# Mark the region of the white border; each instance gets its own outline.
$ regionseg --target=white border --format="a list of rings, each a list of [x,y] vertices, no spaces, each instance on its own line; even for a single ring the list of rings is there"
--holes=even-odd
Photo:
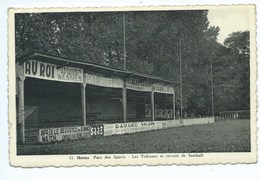
[[[252,5],[237,5],[238,9],[242,9],[247,8],[250,12],[249,16],[250,22],[249,21],[250,29],[250,50],[251,54],[250,59],[250,86],[251,120],[250,124],[251,136],[251,153],[236,153],[232,152],[214,153],[203,153],[203,157],[197,158],[188,157],[188,153],[186,153],[186,157],[174,158],[134,158],[130,155],[126,155],[127,159],[113,159],[109,160],[105,159],[105,155],[102,154],[102,161],[96,160],[94,159],[95,155],[85,155],[91,160],[70,160],[69,155],[64,155],[18,156],[16,154],[16,130],[15,121],[16,123],[15,112],[15,80],[15,62],[14,19],[14,13],[35,12],[81,12],[86,11],[90,12],[95,11],[133,11],[147,10],[151,11],[156,10],[179,10],[214,9],[217,7],[213,6],[171,6],[149,7],[123,7],[117,8],[113,7],[95,8],[58,8],[36,9],[9,9],[9,16],[9,71],[9,121],[12,125],[10,128],[10,158],[11,164],[15,166],[30,167],[62,166],[86,166],[129,165],[157,165],[176,164],[180,165],[207,164],[220,164],[218,163],[227,164],[250,163],[256,162],[257,155],[256,150],[256,100],[254,100],[256,97],[256,84],[254,83],[256,80],[256,58],[255,53],[256,49],[255,38],[255,7]],[[233,6],[221,6],[220,9],[227,9],[227,10]],[[153,154],[159,157],[163,154]],[[75,155],[74,159],[76,159],[77,155]]]
[[[218,179],[222,178],[229,179],[259,179],[259,174],[260,164],[240,165],[214,165],[192,166],[175,166],[171,167],[167,166],[147,167],[146,166],[138,167],[117,167],[81,168],[78,167],[74,168],[58,169],[54,168],[34,169],[27,170],[27,169],[14,168],[9,165],[8,150],[8,134],[7,111],[7,106],[8,102],[7,97],[7,9],[10,7],[57,7],[94,6],[106,6],[111,5],[111,1],[102,1],[80,0],[76,2],[67,0],[55,0],[57,1],[47,0],[43,1],[39,0],[27,0],[26,2],[18,0],[8,1],[10,0],[2,0],[0,8],[0,38],[1,36],[0,51],[1,56],[0,65],[0,76],[2,80],[0,88],[1,103],[0,107],[1,117],[0,125],[1,129],[0,134],[0,153],[1,177],[5,177],[7,179],[36,179],[58,179],[71,179],[72,177],[75,179],[117,179],[121,178],[128,179],[165,179],[171,177],[178,179],[182,178],[193,179]],[[112,4],[114,6],[119,6],[126,5],[130,6],[147,5],[174,5],[179,4],[183,5],[192,4],[224,4],[228,2],[225,0],[201,0],[193,1],[189,0],[161,1],[151,1],[147,0],[142,1],[132,0],[120,1],[114,0]],[[257,12],[260,12],[259,4],[260,6],[259,0],[229,0],[228,4],[246,3],[257,4]],[[259,13],[256,18],[260,18]],[[257,121],[258,126],[259,128],[259,121]],[[257,22],[257,26],[259,26],[259,22]],[[259,35],[259,27],[257,31]],[[259,145],[259,137],[257,141]],[[259,39],[257,36],[258,45]],[[260,84],[258,79],[257,84]]]

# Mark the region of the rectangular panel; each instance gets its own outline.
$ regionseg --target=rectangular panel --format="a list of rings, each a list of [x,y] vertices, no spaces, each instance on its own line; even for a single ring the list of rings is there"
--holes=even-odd
[[[55,128],[39,129],[39,142],[43,143],[47,143],[60,141],[65,140],[80,139],[87,138],[91,136],[91,127],[89,126],[81,126],[77,127],[65,127]]]
[[[91,136],[104,136],[104,125],[100,124],[101,125],[91,125]]]
[[[25,62],[24,61],[23,67],[24,65],[24,72],[25,76],[30,77],[42,79],[58,81],[67,82],[71,82],[82,83],[83,81],[83,69],[65,66],[59,67],[58,65],[42,62],[33,60],[29,60]]]
[[[128,78],[127,80],[126,78],[126,88],[129,89],[139,91],[144,91],[151,92],[153,90],[154,92],[168,94],[174,94],[174,88],[171,86],[158,83],[152,84],[151,82],[147,81],[141,81],[137,79],[132,78]]]
[[[153,91],[159,93],[170,94],[174,94],[174,88],[173,87],[168,85],[159,84],[155,83],[157,84],[153,84]]]
[[[85,73],[85,80],[87,84],[89,84],[99,86],[106,87],[119,88],[123,88],[123,79],[114,77],[106,77],[102,75],[93,74],[87,73]]]
[[[113,124],[104,124],[104,136],[108,136],[116,134],[115,133],[115,128]]]
[[[126,88],[129,89],[139,91],[146,91],[151,92],[152,90],[152,83],[147,81],[140,81],[136,79],[131,78],[127,78],[129,79],[126,79]]]

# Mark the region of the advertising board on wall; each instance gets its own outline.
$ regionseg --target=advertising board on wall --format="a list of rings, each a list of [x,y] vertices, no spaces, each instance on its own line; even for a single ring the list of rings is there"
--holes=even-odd
[[[136,79],[131,78],[127,78],[129,79],[126,79],[126,88],[128,89],[140,91],[146,91],[151,92],[152,90],[152,83],[147,81],[140,81]]]
[[[128,89],[140,91],[145,91],[149,92],[153,91],[158,93],[173,94],[174,94],[174,88],[172,86],[156,83],[154,84],[148,81],[140,81],[136,79],[131,78],[127,78],[129,79],[126,79],[126,88]]]
[[[54,64],[33,60],[29,60],[23,63],[24,76],[30,77],[49,80],[67,82],[82,83],[84,78],[87,84],[105,87],[118,88],[123,88],[124,80],[118,77],[108,77],[99,74],[83,73],[83,69],[79,68],[72,67],[66,66],[61,66]],[[161,84],[154,84],[148,81],[141,81],[137,79],[132,78],[128,78],[126,81],[126,88],[133,90],[150,92],[152,91],[160,93],[173,94],[174,92],[174,88],[170,86]]]
[[[86,126],[72,127],[49,128],[47,129],[39,129],[38,141],[42,143],[48,143],[66,140],[82,139],[87,138],[101,136],[107,136],[124,134],[140,132],[148,131],[152,130],[165,129],[174,127],[191,125],[196,124],[203,124],[214,123],[214,118],[199,118],[197,119],[183,119],[184,123],[181,123],[181,120],[171,120],[157,121],[135,122],[124,123],[106,124],[99,124]]]
[[[87,84],[89,84],[99,86],[107,87],[118,88],[122,88],[123,86],[123,79],[112,77],[106,77],[102,75],[91,74],[89,73],[85,73],[85,80]]]
[[[55,128],[39,129],[38,140],[42,143],[47,143],[61,141],[66,140],[83,139],[95,136],[103,136],[104,134],[104,126],[103,124],[99,124],[97,125],[82,126],[74,127],[63,127]]]
[[[112,125],[114,126],[109,128],[112,130],[113,128],[115,134],[124,134],[129,133],[140,132],[150,130],[156,129],[156,125],[155,122],[154,122],[148,121],[150,122],[139,122],[123,123],[117,123]],[[106,134],[105,135],[106,137]]]
[[[91,126],[82,126],[78,127],[67,127],[53,128],[43,129],[39,129],[39,142],[43,143],[47,143],[60,141],[65,140],[82,139],[87,138],[91,136]]]
[[[91,136],[103,136],[104,134],[104,125],[102,124],[98,125],[91,125]]]
[[[57,65],[44,62],[37,61],[33,60],[29,60],[25,62],[24,63],[24,75],[28,77],[50,80],[66,82],[70,82],[81,83],[83,82],[83,69],[65,66],[60,67]]]
[[[153,91],[155,92],[169,94],[174,94],[174,88],[172,86],[159,84],[153,84]]]

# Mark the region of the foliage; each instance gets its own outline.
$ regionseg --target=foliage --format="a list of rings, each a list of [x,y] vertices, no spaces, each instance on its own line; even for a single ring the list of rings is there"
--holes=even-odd
[[[214,77],[215,84],[215,88],[216,96],[215,94],[216,104],[216,108],[218,111],[247,110],[250,108],[250,75],[249,64],[250,56],[249,35],[249,31],[239,32],[235,32],[229,35],[224,42],[224,47],[223,45],[219,47],[218,52],[214,60],[215,64]]]
[[[182,64],[183,100],[184,108],[189,113],[193,113],[199,115],[209,115],[211,103],[211,84],[210,69],[211,61],[214,60],[214,68],[217,70],[221,69],[224,64],[237,59],[245,64],[249,56],[249,39],[245,39],[248,33],[236,33],[229,37],[225,42],[225,47],[218,44],[217,39],[219,27],[209,27],[206,10],[190,10],[188,11],[151,11],[129,12],[85,12],[63,13],[28,13],[16,14],[15,18],[16,36],[16,55],[20,56],[30,51],[35,50],[58,56],[70,58],[75,60],[92,62],[118,68],[123,68],[124,54],[123,19],[125,15],[125,37],[127,68],[128,70],[137,71],[142,73],[156,75],[179,82],[180,78],[179,74],[180,60]],[[245,74],[239,78],[241,82],[248,78],[249,74],[245,67],[239,66]],[[231,78],[228,74],[227,77],[220,77],[215,81],[226,81]],[[177,102],[180,102],[180,91],[176,91]]]

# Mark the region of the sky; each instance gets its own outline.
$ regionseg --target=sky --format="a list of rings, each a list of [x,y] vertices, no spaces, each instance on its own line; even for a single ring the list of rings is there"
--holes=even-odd
[[[209,10],[208,15],[208,19],[211,27],[212,26],[218,26],[220,29],[218,40],[219,43],[223,43],[226,37],[227,39],[228,35],[232,33],[232,32],[250,30],[249,23],[249,10],[248,8],[240,7],[233,8],[227,7],[229,8],[223,8],[223,7],[220,9],[216,8],[212,9]]]

